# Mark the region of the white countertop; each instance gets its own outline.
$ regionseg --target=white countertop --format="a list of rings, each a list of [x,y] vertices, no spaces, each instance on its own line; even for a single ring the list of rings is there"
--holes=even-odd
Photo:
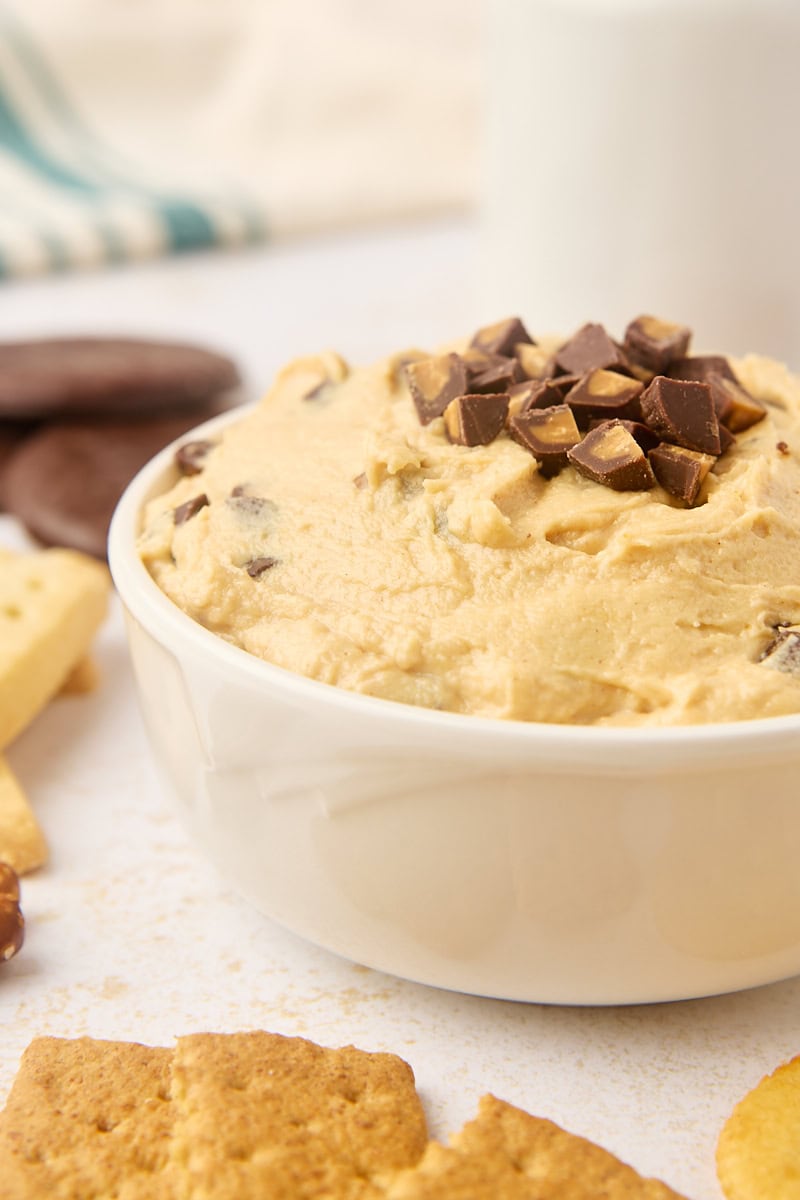
[[[412,1064],[435,1136],[444,1136],[474,1114],[479,1096],[488,1091],[599,1143],[695,1200],[720,1200],[713,1163],[716,1138],[724,1119],[741,1095],[782,1061],[800,1052],[800,979],[721,998],[635,1008],[581,1009],[518,1004],[447,993],[391,978],[336,958],[284,931],[239,900],[186,838],[153,771],[135,696],[117,604],[96,643],[102,686],[90,696],[57,699],[7,753],[33,804],[52,848],[48,867],[22,879],[27,938],[23,952],[0,969],[0,1098],[5,1096],[24,1046],[38,1034],[121,1038],[166,1045],[187,1031],[259,1028],[310,1037],[320,1043],[395,1051]],[[275,368],[293,354],[333,346],[355,360],[367,360],[406,344],[428,345],[461,333],[487,317],[475,295],[470,270],[475,238],[468,225],[438,226],[339,237],[239,255],[192,258],[103,274],[9,285],[0,293],[0,337],[58,331],[152,333],[206,340],[235,355],[256,394]],[[23,545],[25,540],[10,517],[0,518],[0,544]]]

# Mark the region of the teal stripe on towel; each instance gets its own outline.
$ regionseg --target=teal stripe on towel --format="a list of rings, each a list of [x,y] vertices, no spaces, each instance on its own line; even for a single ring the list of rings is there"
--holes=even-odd
[[[103,159],[103,147],[81,120],[39,49],[20,23],[6,9],[1,15],[2,33],[33,81],[55,120],[74,137],[84,153],[88,150],[93,165],[106,176],[108,183],[105,188],[83,181],[86,186],[100,193],[111,187],[119,188],[136,197],[147,201],[164,225],[171,249],[177,252],[214,245],[218,240],[213,222],[202,208],[193,202],[180,197],[163,196],[114,172]]]
[[[0,140],[23,165],[58,186],[86,198],[95,196],[95,190],[90,183],[49,156],[40,148],[30,135],[5,94],[0,87]],[[96,214],[93,219],[99,234],[103,239],[108,257],[114,259],[121,257],[123,248],[117,232]],[[52,234],[42,234],[43,241],[47,244],[53,268],[61,269],[69,265],[65,243]]]

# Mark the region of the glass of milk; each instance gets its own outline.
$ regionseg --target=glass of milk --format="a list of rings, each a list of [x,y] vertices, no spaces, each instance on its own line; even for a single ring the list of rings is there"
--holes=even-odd
[[[587,320],[601,321],[618,337],[631,317],[645,311],[693,326],[696,348],[738,353],[754,350],[800,365],[800,0],[494,0],[486,5],[486,76],[481,249],[481,303],[487,319],[518,311],[534,331],[568,332]]]

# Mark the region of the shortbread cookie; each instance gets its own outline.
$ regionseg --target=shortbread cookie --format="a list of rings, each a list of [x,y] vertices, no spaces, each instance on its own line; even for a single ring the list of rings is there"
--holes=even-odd
[[[73,551],[57,549],[30,554],[0,554],[0,749],[8,745],[60,689],[78,662],[86,656],[93,637],[105,614],[110,584],[107,570],[91,559]]]
[[[725,1124],[719,1137],[716,1156],[719,1181],[728,1200],[798,1200],[800,1196],[800,1055],[766,1077],[738,1103]]]
[[[179,1039],[173,1065],[172,1094],[175,1111],[171,1156],[174,1166],[186,1172],[186,1193],[194,1200],[241,1200],[246,1197],[294,1200],[315,1197],[375,1200],[384,1194],[378,1182],[381,1175],[416,1163],[426,1145],[426,1125],[410,1066],[392,1054],[362,1052],[352,1047],[329,1050],[304,1039],[257,1032],[228,1035],[199,1034]]]
[[[23,790],[4,758],[0,757],[0,862],[5,862],[20,876],[40,866],[46,861],[48,853],[45,838]]]
[[[478,1116],[453,1137],[448,1148],[432,1141],[418,1166],[399,1174],[387,1188],[387,1200],[563,1200],[599,1200],[681,1200],[680,1196],[660,1181],[644,1178],[612,1154],[586,1139],[570,1134],[548,1120],[537,1118],[490,1095],[481,1099]]]
[[[5,1108],[0,1117],[0,1192],[5,1200],[107,1200],[171,1200],[178,1195],[170,1188],[167,1158],[172,1111],[168,1093],[171,1051],[132,1043],[44,1037],[34,1040],[25,1052]]]
[[[76,665],[65,680],[60,690],[60,695],[82,695],[94,691],[98,686],[100,674],[96,663],[92,657],[87,656]]]
[[[175,408],[192,409],[240,384],[238,369],[229,357],[195,345],[124,338],[74,337],[0,343],[0,418],[49,418],[61,416],[162,413]]]

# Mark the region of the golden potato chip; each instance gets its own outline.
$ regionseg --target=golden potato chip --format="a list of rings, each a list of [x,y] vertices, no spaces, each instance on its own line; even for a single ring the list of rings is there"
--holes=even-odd
[[[738,1103],[723,1127],[718,1141],[716,1157],[718,1177],[727,1200],[800,1200],[800,1054],[765,1078]]]

